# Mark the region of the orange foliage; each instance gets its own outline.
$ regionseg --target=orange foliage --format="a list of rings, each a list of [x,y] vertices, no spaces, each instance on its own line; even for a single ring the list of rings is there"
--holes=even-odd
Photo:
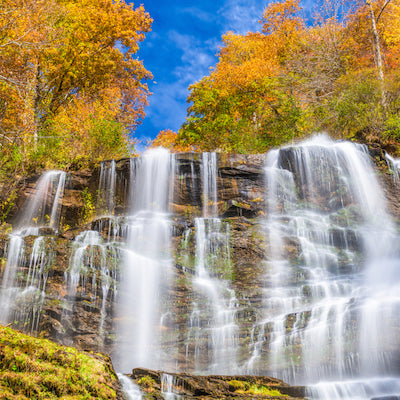
[[[9,137],[17,135],[36,147],[37,136],[55,136],[57,119],[62,119],[68,127],[82,112],[81,102],[83,98],[88,109],[93,108],[98,121],[112,121],[122,126],[122,130],[135,128],[144,116],[144,109],[149,91],[145,80],[151,78],[151,74],[135,56],[141,42],[145,37],[145,33],[150,31],[152,20],[142,6],[135,8],[123,0],[0,0],[0,134]],[[100,103],[105,104],[110,103],[110,107],[99,107]]]
[[[162,147],[168,149],[173,153],[188,152],[192,152],[196,151],[195,146],[184,144],[179,143],[178,134],[170,129],[166,129],[159,132],[156,138],[151,143],[150,147]]]
[[[400,137],[400,118],[398,114],[400,95],[400,0],[371,0],[377,22],[378,35],[373,33],[369,6],[365,1],[345,2],[338,0],[323,0],[314,16],[314,25],[306,24],[300,16],[300,0],[281,0],[269,4],[265,9],[261,21],[262,33],[235,34],[230,31],[224,35],[217,65],[208,76],[190,86],[188,116],[179,133],[180,137],[188,143],[193,143],[208,151],[216,149],[240,152],[259,151],[313,131],[324,129],[337,136],[343,135],[351,137],[361,131],[388,131],[387,135]],[[382,100],[382,82],[378,81],[379,75],[375,58],[377,53],[373,41],[378,36],[384,64],[388,105],[384,106]]]
[[[384,13],[382,13],[381,20],[379,21],[379,25],[383,31],[382,36],[387,46],[386,61],[387,65],[391,68],[396,69],[400,68],[400,0],[392,0],[389,4]]]

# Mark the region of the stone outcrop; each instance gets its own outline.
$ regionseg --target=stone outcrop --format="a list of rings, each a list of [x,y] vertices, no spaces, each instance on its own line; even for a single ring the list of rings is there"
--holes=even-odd
[[[144,398],[158,400],[164,399],[163,392],[171,395],[184,396],[185,399],[235,399],[239,400],[260,398],[265,399],[279,399],[283,400],[304,399],[306,395],[305,387],[299,386],[291,386],[278,379],[262,376],[245,376],[241,375],[237,376],[218,375],[202,376],[184,373],[172,374],[166,372],[147,370],[149,369],[135,368],[129,377],[140,387],[144,394]]]

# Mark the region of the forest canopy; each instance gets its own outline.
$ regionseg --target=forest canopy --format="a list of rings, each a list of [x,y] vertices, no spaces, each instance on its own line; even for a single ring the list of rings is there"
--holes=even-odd
[[[208,75],[189,87],[187,118],[178,132],[163,130],[153,142],[152,146],[161,145],[173,151],[191,151],[260,152],[318,131],[325,131],[336,137],[378,142],[400,154],[400,0],[322,0],[316,3],[311,16],[302,9],[300,0],[278,0],[268,4],[260,17],[259,31],[242,34],[228,32],[223,35],[217,63]],[[105,159],[118,158],[134,154],[134,131],[145,115],[144,110],[150,93],[146,82],[153,77],[136,55],[140,43],[151,29],[152,19],[142,6],[136,7],[123,0],[0,0],[0,173],[6,169],[73,168],[85,166]]]
[[[317,131],[325,131],[337,138],[353,138],[364,141],[377,141],[399,153],[400,128],[400,0],[350,1],[326,0],[320,1],[311,18],[305,19],[300,0],[284,0],[269,3],[260,19],[260,32],[250,32],[245,35],[228,32],[223,36],[217,64],[210,74],[189,87],[187,119],[177,135],[169,135],[171,142],[168,147],[192,146],[198,150],[211,151],[215,150],[240,153],[263,152],[274,146],[296,139]],[[166,136],[162,133],[160,138],[165,142]]]
[[[15,167],[25,164],[44,167],[56,166],[67,169],[69,165],[81,166],[104,159],[122,157],[131,153],[133,143],[129,135],[144,116],[144,110],[149,92],[146,82],[152,75],[135,56],[139,45],[151,28],[152,20],[142,5],[136,8],[122,0],[0,0],[0,138],[1,166]]]

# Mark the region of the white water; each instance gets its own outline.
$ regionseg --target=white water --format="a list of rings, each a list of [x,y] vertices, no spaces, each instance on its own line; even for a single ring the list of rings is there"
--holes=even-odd
[[[123,389],[124,392],[127,397],[127,400],[142,400],[143,396],[141,391],[139,387],[128,377],[121,373],[117,373],[118,377],[122,385]]]
[[[194,288],[200,296],[200,309],[194,304],[190,322],[189,335],[194,336],[195,348],[195,371],[206,373],[236,373],[237,367],[238,327],[235,322],[236,306],[237,301],[234,291],[229,288],[227,281],[223,279],[223,273],[229,273],[230,261],[229,250],[230,246],[229,239],[229,225],[216,218],[195,218],[196,244],[196,274],[193,281]],[[208,352],[208,361],[206,365],[202,365],[200,358],[204,359],[204,352]],[[202,349],[198,346],[202,343],[207,345]]]
[[[60,216],[65,183],[66,176],[65,172],[52,170],[47,172],[40,177],[34,188],[34,192],[30,197],[26,204],[17,225],[22,236],[26,236],[31,234],[35,234],[32,227],[48,227],[57,231],[59,227]]]
[[[70,264],[68,269],[65,273],[65,279],[69,297],[72,302],[71,311],[73,311],[73,305],[79,288],[79,295],[83,296],[89,293],[91,294],[91,302],[95,304],[101,301],[100,312],[100,320],[98,328],[98,342],[101,347],[104,340],[104,323],[106,316],[106,304],[111,286],[115,294],[117,291],[116,283],[117,281],[119,256],[117,250],[112,242],[108,242],[104,243],[103,239],[98,232],[89,230],[83,232],[76,236],[74,241],[70,259]],[[101,287],[97,287],[99,281]]]
[[[48,171],[39,178],[27,202],[17,224],[17,229],[11,234],[6,256],[7,260],[3,273],[0,297],[1,308],[0,313],[0,323],[7,323],[17,321],[26,331],[31,332],[37,329],[45,293],[45,289],[48,271],[53,256],[52,251],[46,248],[46,239],[49,248],[51,240],[39,235],[42,229],[50,229],[50,233],[58,231],[66,176],[65,172],[59,171]],[[32,235],[38,236],[33,243],[28,270],[24,279],[18,279],[18,274],[23,268],[26,261],[26,247],[25,238]]]
[[[222,222],[217,216],[217,161],[215,153],[203,153],[201,166],[203,191],[202,196],[202,218],[195,218],[195,276],[193,280],[193,287],[199,297],[197,301],[192,304],[192,312],[189,319],[188,339],[194,339],[194,368],[196,372],[209,373],[234,373],[238,371],[237,355],[238,341],[238,327],[235,320],[237,303],[235,292],[230,288],[226,277],[231,273],[230,256],[230,228],[228,222]],[[188,239],[188,230],[184,236],[184,244]]]
[[[180,395],[180,393],[183,389],[183,385],[179,378],[174,375],[163,373],[161,376],[161,392],[165,400],[179,400],[184,399],[184,396]]]
[[[202,183],[203,191],[202,195],[203,211],[203,217],[215,216],[217,212],[217,162],[216,153],[203,153],[202,156],[201,173],[202,171]]]
[[[362,146],[345,143],[334,143],[324,137],[317,137],[289,150],[291,158],[286,160],[285,149],[269,153],[267,157],[268,216],[266,229],[269,246],[264,304],[265,317],[256,324],[253,330],[252,356],[246,366],[248,372],[261,372],[268,365],[267,372],[294,384],[312,384],[312,396],[325,399],[350,399],[386,395],[380,388],[389,380],[396,395],[400,395],[396,388],[400,381],[390,376],[397,360],[391,354],[400,347],[400,338],[394,334],[393,326],[399,325],[400,296],[400,268],[398,246],[399,239],[385,210],[385,201],[367,154]],[[299,253],[297,263],[290,262],[286,253],[290,242],[295,243]],[[269,355],[261,354],[266,334],[269,334]],[[340,379],[338,384],[322,382]],[[354,382],[345,381],[352,377],[358,389],[354,390]],[[373,395],[364,396],[363,391]],[[335,246],[339,241],[340,249]]]
[[[117,182],[116,175],[116,164],[114,160],[107,162],[101,162],[100,172],[98,193],[97,204],[97,208],[100,212],[100,214],[108,214],[113,215],[115,208],[115,204],[116,182]]]
[[[230,225],[217,218],[217,160],[215,154],[205,154],[201,157],[203,216],[194,220],[195,226],[185,232],[183,242],[188,243],[191,237],[195,245],[193,280],[194,297],[187,320],[187,354],[186,365],[198,372],[231,374],[244,372],[274,375],[294,384],[309,384],[311,397],[321,399],[366,399],[400,396],[399,361],[400,337],[400,238],[387,212],[383,194],[364,147],[348,143],[334,143],[322,136],[294,147],[268,152],[265,170],[268,195],[268,204],[264,226],[267,250],[262,305],[250,337],[239,338],[238,297],[230,284]],[[168,342],[169,349],[161,348],[161,341],[170,328],[163,323],[172,311],[166,308],[167,291],[172,289],[171,218],[168,207],[174,185],[174,158],[165,151],[155,150],[132,162],[131,193],[132,209],[129,217],[109,217],[97,220],[95,229],[102,232],[87,231],[77,236],[73,245],[70,266],[67,276],[69,295],[93,293],[91,301],[101,302],[99,339],[103,340],[103,325],[107,312],[105,303],[118,272],[109,259],[118,260],[117,249],[123,252],[119,303],[116,318],[118,325],[118,353],[114,359],[119,370],[128,372],[135,367],[159,368],[165,365],[173,365],[177,350],[173,341]],[[31,330],[37,327],[52,254],[43,248],[45,239],[51,245],[51,238],[40,236],[34,239],[31,253],[25,242],[28,235],[38,235],[41,228],[57,231],[65,177],[62,173],[51,171],[40,180],[15,232],[10,237],[2,282],[0,320],[6,322],[17,319]],[[105,197],[105,212],[113,213],[115,206],[116,176],[112,161],[103,172],[102,192]],[[162,385],[165,396],[180,396],[173,375],[165,374]],[[127,391],[132,399],[140,398],[140,393],[130,387]],[[18,273],[25,265],[26,277],[20,282]],[[250,342],[246,353],[240,347],[246,340]],[[127,246],[115,242],[128,238]],[[183,260],[189,264],[191,259],[188,253]]]
[[[390,171],[392,172],[392,176],[393,180],[397,187],[400,185],[400,159],[396,159],[392,157],[388,154],[386,153],[385,157]]]
[[[121,285],[118,312],[119,316],[118,327],[118,345],[116,357],[117,370],[129,372],[132,368],[141,367],[157,369],[160,364],[161,353],[160,340],[162,332],[161,318],[164,312],[161,299],[167,289],[172,266],[172,258],[170,253],[171,231],[171,225],[168,207],[172,193],[174,173],[174,158],[165,149],[155,149],[147,152],[138,160],[133,171],[131,181],[134,185],[132,214],[128,218],[128,243],[125,252],[124,264],[121,273]]]

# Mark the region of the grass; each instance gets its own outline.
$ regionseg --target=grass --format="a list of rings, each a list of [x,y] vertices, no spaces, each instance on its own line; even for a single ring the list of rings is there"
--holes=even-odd
[[[107,358],[101,355],[81,352],[75,349],[58,345],[48,340],[34,338],[7,327],[0,326],[0,400],[21,400],[62,399],[68,400],[77,399],[83,400],[88,399],[116,399],[115,386],[117,379]]]

